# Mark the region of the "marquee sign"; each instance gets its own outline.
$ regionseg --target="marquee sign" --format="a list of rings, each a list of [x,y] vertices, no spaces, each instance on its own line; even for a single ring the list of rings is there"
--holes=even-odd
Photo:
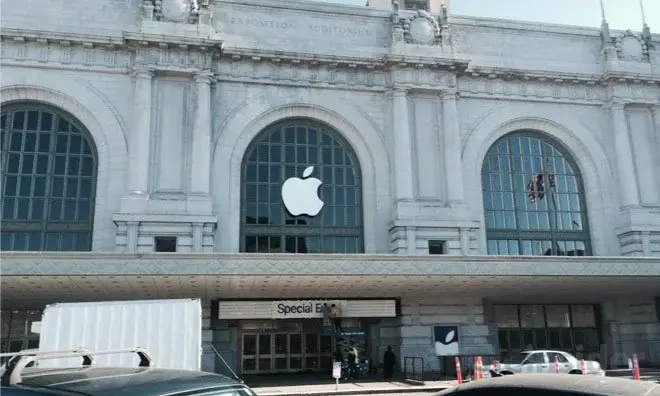
[[[271,317],[275,319],[311,318],[323,318],[323,312],[324,304],[330,307],[334,304],[339,307],[343,317],[346,310],[346,301],[341,301],[335,300],[331,301],[321,300],[291,300],[287,301],[272,301],[272,313]]]
[[[231,320],[240,319],[323,319],[323,303],[330,305],[335,304],[339,306],[341,313],[341,317],[349,318],[386,317],[396,317],[396,303],[395,299],[369,300],[337,300],[312,299],[308,300],[247,300],[237,300],[231,301],[223,300],[218,302],[218,318]]]

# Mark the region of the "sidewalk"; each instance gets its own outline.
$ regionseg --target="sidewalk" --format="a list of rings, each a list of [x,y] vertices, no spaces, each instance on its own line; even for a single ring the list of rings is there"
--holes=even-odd
[[[660,369],[653,369],[642,368],[640,371],[640,380],[645,381],[660,381]],[[614,377],[625,377],[632,378],[632,370],[628,369],[614,369],[610,370],[606,370],[606,375]]]
[[[423,385],[413,385],[397,381],[387,382],[340,382],[336,390],[334,383],[306,385],[293,385],[273,386],[270,384],[267,386],[261,386],[257,385],[252,387],[258,396],[300,396],[333,395],[353,395],[376,394],[399,393],[410,393],[417,392],[432,393],[440,391],[456,384],[456,381],[435,381],[427,382]]]

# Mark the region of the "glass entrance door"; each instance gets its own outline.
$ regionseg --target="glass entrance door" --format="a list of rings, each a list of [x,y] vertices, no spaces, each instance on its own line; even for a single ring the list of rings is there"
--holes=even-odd
[[[257,340],[258,334],[243,334],[241,338],[241,372],[246,374],[253,373],[257,373]]]
[[[316,333],[282,332],[269,332],[267,333],[243,333],[241,337],[241,370],[243,374],[254,374],[330,370],[332,366],[332,359],[335,341],[329,336]]]
[[[319,355],[319,335],[315,333],[309,333],[305,335],[305,346],[304,344],[305,359],[304,363],[305,365],[305,369],[311,371],[318,371],[320,362]]]
[[[266,373],[272,371],[272,334],[268,333],[245,333],[242,335],[241,350],[241,370],[243,374]]]
[[[288,357],[289,347],[289,335],[286,333],[276,333],[274,336],[275,341],[274,356],[275,363],[274,366],[276,372],[285,372],[289,371]]]
[[[272,372],[272,344],[273,338],[271,333],[262,333],[258,335],[258,359],[257,372]]]
[[[303,366],[304,361],[303,360],[304,356],[303,352],[303,342],[302,335],[298,333],[274,333],[274,372],[296,372],[306,369]],[[314,334],[314,336],[318,338],[318,335]]]
[[[289,334],[289,367],[290,371],[299,371],[303,370],[303,339],[302,334],[298,333]]]

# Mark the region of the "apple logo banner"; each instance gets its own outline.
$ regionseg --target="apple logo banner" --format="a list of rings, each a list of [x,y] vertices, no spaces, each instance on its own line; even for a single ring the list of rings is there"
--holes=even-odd
[[[314,170],[314,166],[309,166],[303,171],[302,178],[292,177],[284,181],[281,190],[281,194],[283,203],[288,212],[294,217],[302,215],[306,215],[312,217],[316,216],[324,206],[324,202],[318,197],[318,189],[322,182],[318,179],[309,177]]]
[[[434,340],[436,356],[455,356],[459,355],[459,349],[458,326],[434,326]]]

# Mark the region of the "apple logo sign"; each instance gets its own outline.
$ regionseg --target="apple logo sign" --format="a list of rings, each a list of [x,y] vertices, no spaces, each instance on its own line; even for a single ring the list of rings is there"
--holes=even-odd
[[[454,356],[459,354],[458,326],[434,326],[434,340],[436,356]]]
[[[322,182],[318,179],[309,177],[314,170],[314,166],[308,166],[303,173],[302,178],[292,177],[286,180],[283,184],[281,190],[281,194],[283,203],[288,212],[294,217],[303,214],[312,217],[317,215],[325,204],[318,196],[318,189]]]

